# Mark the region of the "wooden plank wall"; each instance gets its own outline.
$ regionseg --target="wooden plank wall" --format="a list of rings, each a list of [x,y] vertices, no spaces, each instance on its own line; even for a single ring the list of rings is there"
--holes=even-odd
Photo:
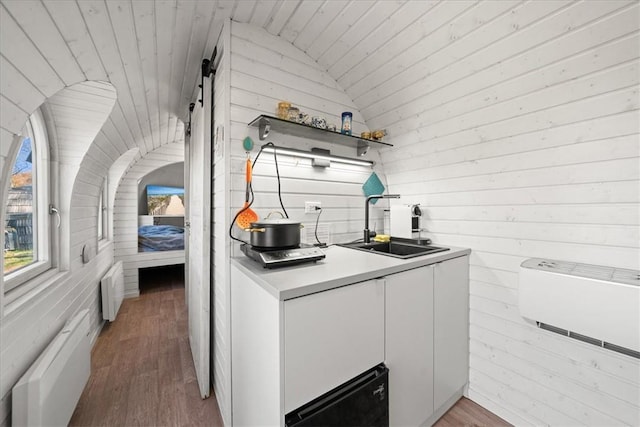
[[[37,358],[70,317],[80,310],[86,308],[90,309],[92,344],[96,338],[102,324],[100,300],[100,280],[113,262],[113,247],[108,243],[85,267],[68,274],[60,274],[38,297],[31,300],[32,304],[21,306],[4,318],[0,331],[2,342],[2,370],[0,374],[0,393],[2,397],[0,405],[0,419],[3,426],[9,424],[8,419],[11,409],[11,387]]]
[[[55,247],[59,254],[56,274],[49,273],[46,279],[39,278],[40,286],[32,286],[29,292],[18,297],[9,293],[2,301],[3,320],[0,331],[2,346],[0,357],[0,393],[2,400],[0,407],[0,419],[6,425],[10,413],[11,387],[36,358],[62,326],[74,313],[87,307],[90,311],[92,340],[96,337],[103,323],[98,282],[113,262],[113,246],[104,241],[98,253],[97,230],[97,211],[100,186],[108,166],[112,161],[109,146],[100,147],[92,143],[112,109],[116,98],[115,89],[107,82],[83,82],[64,89],[48,99],[42,110],[47,124],[51,175],[60,190],[53,192],[53,203],[60,211],[61,227],[53,232],[60,244]],[[87,245],[91,259],[86,265],[82,261],[82,247]],[[24,292],[18,288],[15,292]]]
[[[10,387],[40,352],[66,319],[78,309],[90,308],[94,332],[101,325],[98,280],[113,260],[113,244],[103,242],[96,257],[84,265],[80,259],[81,248],[87,243],[98,251],[96,227],[99,190],[107,169],[123,155],[125,166],[136,156],[176,140],[182,131],[176,112],[187,116],[186,107],[191,100],[202,51],[213,42],[205,37],[209,26],[217,27],[211,18],[214,3],[172,2],[144,3],[136,2],[28,2],[0,1],[1,72],[0,117],[0,176],[9,168],[6,157],[28,116],[47,99],[68,97],[68,88],[78,88],[73,84],[88,81],[96,92],[108,81],[116,88],[118,100],[109,118],[97,135],[87,137],[85,125],[90,124],[87,114],[101,103],[61,103],[58,111],[71,108],[54,118],[61,124],[52,131],[70,144],[56,148],[52,154],[61,178],[59,210],[64,214],[61,230],[61,272],[43,291],[18,307],[14,304],[6,305],[4,294],[0,292],[1,337],[0,372],[0,420],[4,426],[9,423]],[[114,170],[110,186],[108,215],[112,214],[115,189],[111,184],[119,182],[118,171]],[[188,42],[189,52],[181,47]]]
[[[59,185],[57,206],[63,219],[58,234],[60,241],[60,269],[74,271],[82,269],[85,265],[82,258],[83,250],[88,251],[90,259],[95,257],[100,249],[97,237],[98,217],[98,202],[104,177],[107,173],[108,167],[119,155],[113,146],[98,139],[99,131],[106,121],[116,102],[116,91],[109,82],[82,82],[62,90],[46,101],[45,111],[48,111],[52,122],[48,125],[51,130],[49,137],[55,139],[52,155],[58,173]],[[103,323],[98,291],[91,305],[91,331],[98,331]],[[67,188],[73,188],[71,192],[63,190]]]
[[[244,169],[247,156],[242,147],[242,140],[250,135],[256,144],[250,158],[254,159],[261,144],[256,130],[246,125],[260,114],[274,115],[278,100],[288,100],[311,115],[320,115],[337,124],[342,111],[352,111],[354,115],[354,132],[366,130],[361,116],[349,98],[326,72],[321,71],[315,62],[298,49],[281,38],[269,34],[264,30],[250,25],[233,22],[223,30],[221,43],[218,47],[221,61],[217,68],[215,121],[217,126],[222,125],[221,145],[214,145],[214,266],[215,303],[214,386],[224,420],[230,420],[230,390],[229,321],[230,289],[228,265],[230,255],[241,255],[235,244],[229,245],[228,231],[231,220],[244,201],[245,192]],[[278,160],[282,184],[282,198],[290,217],[301,221],[307,228],[315,226],[316,215],[304,214],[304,201],[321,201],[323,208],[319,226],[329,226],[332,234],[330,242],[346,241],[359,238],[364,227],[364,201],[361,186],[371,173],[371,168],[333,164],[329,169],[320,170],[312,168],[309,160],[289,158],[281,156]],[[278,200],[275,167],[272,155],[262,155],[254,170],[255,209],[262,218],[274,210],[281,210]],[[355,157],[355,149],[296,139],[273,132],[268,140],[280,145],[306,149],[313,147],[326,148],[339,155]],[[379,203],[371,212],[371,224],[375,224],[382,230],[383,203]],[[234,227],[234,235],[248,240],[248,235]],[[376,151],[370,150],[369,158],[377,159]]]
[[[31,299],[29,304],[23,304],[10,313],[6,313],[0,328],[0,339],[2,343],[0,381],[0,426],[10,425],[9,419],[11,410],[11,389],[15,383],[36,359],[62,327],[66,321],[79,311],[86,308],[90,309],[92,344],[96,339],[102,325],[102,318],[100,300],[100,280],[113,263],[113,246],[109,243],[85,266],[72,272],[59,274],[37,297]]]
[[[83,82],[64,89],[47,100],[43,108],[48,127],[51,153],[50,157],[53,163],[52,176],[58,176],[57,186],[61,189],[73,189],[73,191],[58,191],[52,202],[60,211],[61,225],[58,231],[61,255],[60,268],[74,270],[82,266],[82,251],[85,244],[92,255],[98,250],[97,233],[98,202],[103,181],[109,167],[119,155],[118,150],[106,141],[100,140],[94,144],[116,101],[116,90],[109,82]]]
[[[138,181],[143,177],[154,170],[173,163],[184,161],[184,140],[182,139],[177,142],[166,144],[148,153],[142,158],[135,158],[129,168],[120,181],[116,191],[113,210],[113,238],[116,262],[122,259],[125,282],[125,297],[134,297],[139,295],[138,269],[149,267],[184,263],[184,251],[149,252],[143,253],[138,253]],[[181,122],[178,127],[182,126]]]
[[[230,198],[227,190],[230,177],[227,173],[230,157],[225,155],[230,121],[229,112],[230,72],[230,21],[225,22],[217,47],[217,56],[215,64],[216,73],[214,79],[214,109],[213,113],[214,127],[212,146],[212,160],[213,168],[211,172],[213,200],[212,205],[211,225],[212,271],[213,306],[209,308],[211,312],[214,344],[211,353],[211,362],[210,367],[213,377],[213,385],[219,409],[225,425],[231,425],[231,369],[230,346],[230,300],[229,265],[230,247],[227,236],[228,220],[225,216]]]
[[[139,149],[133,148],[123,153],[111,166],[107,177],[108,194],[107,213],[110,219],[108,223],[109,228],[108,233],[109,239],[113,241],[114,229],[114,212],[113,210],[115,203],[116,194],[121,181],[123,177],[127,172],[132,164],[139,159],[140,154]]]
[[[185,60],[175,64],[173,91],[160,91],[160,98],[151,96],[147,105],[144,92],[153,84],[156,70],[149,58],[136,56],[139,45],[152,41],[152,47],[141,51],[153,53],[154,25],[146,25],[156,17],[147,10],[149,5],[135,5],[123,8],[98,2],[78,4],[70,2],[26,2],[2,1],[0,7],[0,34],[2,53],[0,60],[2,91],[0,98],[0,173],[7,171],[6,155],[13,144],[13,135],[19,133],[28,116],[47,99],[53,102],[51,107],[64,114],[54,114],[59,124],[52,131],[69,144],[55,148],[51,156],[59,167],[61,202],[58,206],[62,214],[60,267],[62,271],[45,290],[17,308],[6,306],[4,295],[0,292],[2,345],[0,394],[2,398],[0,418],[5,425],[8,421],[10,400],[9,387],[34,359],[67,318],[80,308],[90,308],[94,330],[101,324],[97,281],[113,259],[113,245],[106,244],[94,259],[85,265],[80,262],[81,249],[87,242],[97,251],[96,226],[98,192],[106,170],[113,161],[144,140],[144,152],[150,141],[158,145],[175,139],[177,119],[167,105],[178,106],[182,85],[187,92],[192,90],[193,82],[183,84]],[[97,92],[104,84],[96,81],[110,81],[117,89],[118,101],[111,117],[98,134],[87,137],[85,125],[90,124],[86,114],[101,102],[90,104],[76,102],[79,97],[52,105],[70,94],[66,88],[77,88],[74,83],[94,80],[83,88],[93,85]],[[159,13],[171,23],[178,12],[173,4],[158,5]],[[157,67],[158,73],[171,73],[171,53]],[[131,17],[138,6],[137,15],[144,15],[136,35],[132,30]],[[150,134],[148,123],[155,122],[158,113],[162,135]],[[16,344],[7,336],[18,331],[22,335],[20,344]],[[143,85],[140,77],[144,69],[146,78]],[[179,42],[169,36],[169,44]],[[188,24],[182,27],[187,31],[192,27]]]
[[[530,256],[639,269],[639,207],[640,190],[639,153],[639,5],[637,1],[535,2],[442,2],[419,18],[419,22],[434,22],[433,26],[409,25],[397,34],[397,40],[417,40],[401,49],[362,42],[359,47],[370,55],[364,60],[381,66],[365,76],[354,69],[337,80],[351,95],[372,128],[387,128],[395,147],[381,153],[390,188],[425,207],[425,225],[435,242],[471,248],[470,291],[470,397],[517,425],[640,425],[640,365],[638,360],[538,329],[518,315],[518,265]]]
[[[362,117],[349,97],[330,76],[319,68],[317,63],[303,52],[280,37],[272,36],[261,28],[233,22],[231,38],[231,82],[230,103],[231,125],[226,148],[230,152],[231,198],[228,213],[232,218],[243,204],[245,195],[244,169],[247,156],[242,147],[242,140],[248,135],[256,142],[250,158],[255,158],[261,144],[270,141],[281,146],[307,150],[313,147],[329,149],[334,154],[356,158],[355,148],[290,137],[273,131],[265,141],[259,140],[256,128],[250,128],[246,125],[260,114],[275,115],[278,101],[287,100],[312,116],[322,116],[339,127],[341,111],[353,111],[355,134],[367,129]],[[280,156],[278,160],[284,206],[291,218],[301,221],[305,227],[313,229],[317,214],[304,214],[304,201],[321,201],[323,210],[319,223],[330,228],[331,235],[330,242],[341,242],[360,238],[364,225],[364,199],[362,185],[372,172],[371,168],[333,163],[329,169],[313,168],[309,159]],[[255,199],[252,207],[262,218],[272,211],[281,211],[278,199],[276,173],[272,154],[262,154],[254,169],[253,184]],[[371,228],[376,222],[378,232],[383,230],[383,207],[387,206],[385,200],[371,208]],[[372,149],[366,158],[377,161],[377,151]],[[236,236],[249,239],[236,229]]]

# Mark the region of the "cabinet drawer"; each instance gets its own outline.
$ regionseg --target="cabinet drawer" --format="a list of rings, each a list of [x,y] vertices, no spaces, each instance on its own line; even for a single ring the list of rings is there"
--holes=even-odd
[[[285,414],[383,361],[384,357],[384,281],[368,281],[291,300],[284,302],[284,371],[285,375],[284,396]]]

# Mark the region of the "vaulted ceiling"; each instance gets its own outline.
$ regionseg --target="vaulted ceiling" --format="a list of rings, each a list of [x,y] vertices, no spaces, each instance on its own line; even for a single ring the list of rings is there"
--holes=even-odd
[[[97,139],[122,153],[137,146],[143,155],[167,143],[181,140],[189,104],[196,99],[202,58],[210,57],[225,19],[254,24],[282,37],[305,52],[332,75],[360,107],[370,105],[375,95],[375,70],[391,66],[383,60],[397,55],[417,40],[407,39],[401,30],[425,15],[438,2],[422,1],[355,0],[220,0],[216,1],[170,0],[83,0],[79,1],[39,0],[0,0],[0,68],[3,140],[11,133],[18,133],[28,115],[44,101],[66,86],[85,80],[109,81],[117,89],[117,103]],[[423,29],[411,36],[419,39]]]

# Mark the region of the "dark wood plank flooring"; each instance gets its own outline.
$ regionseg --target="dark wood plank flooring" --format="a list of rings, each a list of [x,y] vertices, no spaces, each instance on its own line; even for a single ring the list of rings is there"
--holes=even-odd
[[[70,422],[70,426],[223,426],[214,395],[204,400],[200,399],[188,338],[188,321],[184,295],[184,277],[182,268],[167,268],[149,269],[141,277],[141,294],[139,298],[125,299],[115,322],[105,325],[92,351],[92,373]]]
[[[139,298],[125,299],[115,322],[105,325],[92,351],[92,373],[70,422],[70,426],[210,426],[215,427],[223,425],[214,395],[204,401],[200,398],[191,354],[188,341],[188,322],[184,294],[184,275],[180,268],[147,269],[141,278],[141,294]],[[436,423],[434,427],[506,427],[510,424],[466,398],[462,398]]]

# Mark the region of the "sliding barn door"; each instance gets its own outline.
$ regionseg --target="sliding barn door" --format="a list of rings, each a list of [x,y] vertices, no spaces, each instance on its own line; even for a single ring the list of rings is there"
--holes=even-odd
[[[205,399],[210,393],[210,298],[211,291],[210,272],[210,156],[210,128],[205,119],[206,113],[200,102],[196,102],[192,115],[191,135],[184,152],[188,157],[188,219],[189,223],[188,242],[188,256],[186,263],[188,313],[189,339],[201,396]],[[210,79],[205,79],[204,92],[210,90]]]

